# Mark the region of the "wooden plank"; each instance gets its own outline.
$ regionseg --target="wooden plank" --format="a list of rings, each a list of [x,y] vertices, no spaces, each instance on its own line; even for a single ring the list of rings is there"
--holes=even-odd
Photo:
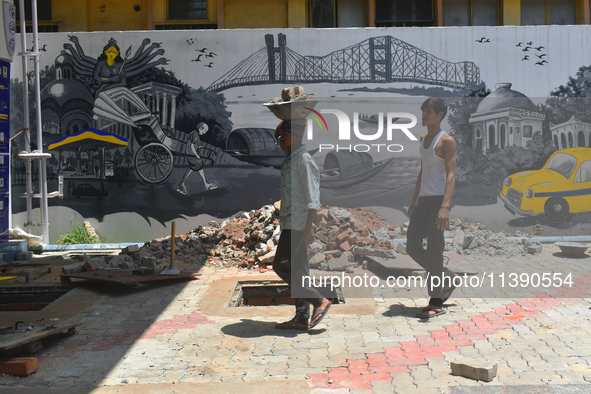
[[[37,341],[51,336],[58,335],[68,336],[73,334],[75,331],[75,327],[79,326],[81,323],[47,329],[41,326],[37,327],[42,331],[19,331],[15,330],[11,327],[4,328],[0,333],[0,352],[5,351]]]
[[[141,283],[185,279],[183,280],[194,279],[202,274],[190,272],[181,271],[179,275],[172,276],[155,274],[146,276],[142,275],[134,275],[131,270],[109,270],[105,271],[98,271],[69,274],[61,274],[62,282],[70,280],[73,278],[100,282],[113,283],[126,286],[135,286]]]

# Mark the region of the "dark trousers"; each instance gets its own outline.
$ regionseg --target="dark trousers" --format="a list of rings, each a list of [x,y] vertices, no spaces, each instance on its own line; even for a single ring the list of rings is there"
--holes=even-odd
[[[273,268],[279,277],[290,286],[292,296],[295,300],[296,313],[295,318],[296,322],[302,324],[308,324],[310,316],[310,305],[317,307],[321,305],[323,297],[319,291],[315,288],[302,286],[302,276],[309,276],[309,263],[307,249],[303,231],[286,230],[282,230],[278,244],[273,264]]]
[[[449,286],[449,282],[453,277],[454,273],[443,265],[443,254],[445,243],[443,231],[437,228],[436,221],[443,200],[443,196],[431,196],[427,197],[420,197],[418,203],[412,215],[407,232],[407,252],[409,256],[425,269],[429,276],[428,287],[429,294],[432,299],[430,303],[438,306],[442,305],[441,298],[442,292],[442,288]],[[441,279],[444,275],[449,278],[443,283],[435,281],[434,286],[431,286],[432,283],[431,278],[436,276]],[[423,240],[427,238],[427,245],[426,250],[423,246]]]

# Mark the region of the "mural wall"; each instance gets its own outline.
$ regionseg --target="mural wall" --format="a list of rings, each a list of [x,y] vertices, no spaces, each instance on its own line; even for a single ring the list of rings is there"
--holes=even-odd
[[[279,121],[262,103],[279,95],[284,87],[301,86],[316,99],[309,112],[307,145],[322,171],[321,198],[325,205],[372,207],[395,225],[407,221],[406,211],[419,170],[418,137],[426,131],[420,126],[420,105],[428,95],[444,97],[450,105],[444,126],[458,141],[457,180],[451,217],[480,222],[497,231],[528,231],[538,223],[546,228],[545,234],[585,234],[591,221],[591,108],[586,98],[591,92],[590,28],[586,26],[544,26],[534,27],[419,28],[322,30],[306,29],[78,33],[41,35],[41,91],[44,151],[53,154],[48,162],[49,192],[57,189],[58,176],[64,176],[64,199],[50,199],[50,242],[69,229],[70,222],[89,219],[106,242],[140,242],[166,235],[172,220],[183,233],[213,218],[224,218],[279,200],[281,153],[272,136]],[[23,135],[12,140],[13,226],[24,224],[26,204],[18,195],[24,192],[26,166],[15,157],[26,146]],[[22,72],[18,60],[12,64],[11,130],[22,128]],[[351,124],[343,125],[334,115],[336,111],[347,114]],[[343,126],[352,129],[352,140],[342,140]],[[419,123],[413,126],[408,114],[414,115]]]

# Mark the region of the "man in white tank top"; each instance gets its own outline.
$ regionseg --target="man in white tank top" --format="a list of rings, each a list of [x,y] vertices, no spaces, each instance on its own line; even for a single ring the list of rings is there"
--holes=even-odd
[[[407,253],[429,273],[428,287],[430,299],[429,305],[416,314],[418,318],[430,318],[445,313],[443,304],[449,297],[454,288],[453,281],[455,274],[443,266],[444,232],[449,226],[451,201],[455,184],[456,146],[455,140],[445,132],[441,130],[441,121],[445,118],[447,111],[446,102],[440,98],[428,98],[421,107],[422,113],[422,124],[427,127],[427,133],[423,134],[420,139],[421,170],[418,175],[416,187],[408,211],[410,222],[407,234]],[[427,248],[422,247],[425,237],[427,241]]]

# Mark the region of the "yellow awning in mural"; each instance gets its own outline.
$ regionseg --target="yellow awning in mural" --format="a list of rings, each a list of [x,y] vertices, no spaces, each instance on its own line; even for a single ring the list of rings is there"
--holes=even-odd
[[[109,145],[128,146],[128,140],[122,137],[93,128],[88,128],[82,131],[62,138],[55,141],[48,145],[49,150],[60,148],[67,149],[75,148],[81,146],[86,146],[90,144],[96,145],[102,145],[104,146]]]

